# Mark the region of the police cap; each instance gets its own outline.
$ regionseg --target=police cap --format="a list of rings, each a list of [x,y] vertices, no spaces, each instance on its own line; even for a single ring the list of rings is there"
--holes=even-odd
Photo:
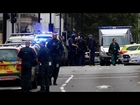
[[[44,41],[40,41],[40,45],[41,44],[45,45],[47,43]]]
[[[94,35],[91,34],[88,35],[89,37]]]
[[[71,36],[75,36],[77,35],[73,33]]]

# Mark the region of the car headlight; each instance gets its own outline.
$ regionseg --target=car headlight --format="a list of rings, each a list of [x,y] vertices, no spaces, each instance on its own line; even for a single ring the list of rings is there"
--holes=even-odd
[[[106,55],[106,52],[104,51],[100,51],[101,56],[102,55]]]
[[[136,57],[140,56],[140,54],[131,54],[131,57]]]

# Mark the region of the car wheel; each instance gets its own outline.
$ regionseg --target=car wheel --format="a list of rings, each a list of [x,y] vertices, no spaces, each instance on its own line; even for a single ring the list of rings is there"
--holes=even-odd
[[[104,66],[105,65],[104,62],[100,61],[100,66]]]
[[[128,66],[130,64],[124,64],[124,66]]]

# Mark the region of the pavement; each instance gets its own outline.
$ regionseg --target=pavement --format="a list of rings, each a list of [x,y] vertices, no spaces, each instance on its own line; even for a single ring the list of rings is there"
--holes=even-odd
[[[50,91],[53,92],[140,92],[140,69],[139,65],[131,66],[118,65],[114,66],[103,66],[97,65],[95,66],[86,66],[80,67],[76,66],[68,67],[61,67],[60,69],[59,76],[57,81],[58,85],[56,86],[50,86]],[[20,87],[1,87],[0,85],[0,91],[12,91],[12,92],[16,91],[20,89]],[[33,89],[32,92],[36,92],[40,89],[39,85],[37,89]]]

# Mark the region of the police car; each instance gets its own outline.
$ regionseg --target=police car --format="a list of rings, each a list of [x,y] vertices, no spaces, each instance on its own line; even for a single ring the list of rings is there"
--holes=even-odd
[[[5,43],[5,44],[10,43],[21,43],[27,41],[27,40],[31,42],[31,43],[35,43],[34,42],[35,35],[32,33],[12,33],[8,39]]]
[[[44,32],[36,34],[35,33],[35,38],[34,39],[35,43],[40,43],[40,41],[45,41],[47,45],[47,43],[52,39],[52,32]]]
[[[0,44],[0,81],[16,81],[20,82],[21,78],[21,64],[22,60],[17,56],[19,52],[22,47],[20,43],[16,43],[12,44]],[[31,75],[32,88],[35,88],[33,89],[37,88],[37,80],[36,73],[35,71],[36,67],[32,67],[32,77]],[[37,51],[36,51],[34,46],[32,47],[36,54],[37,54]]]
[[[43,33],[35,34],[35,39],[34,40],[37,45],[40,41],[45,41],[47,45],[47,43],[52,39],[52,32],[41,32]],[[68,65],[68,51],[60,35],[58,35],[57,38],[62,44],[64,49],[64,52],[62,58],[62,62],[61,63],[63,66]]]

